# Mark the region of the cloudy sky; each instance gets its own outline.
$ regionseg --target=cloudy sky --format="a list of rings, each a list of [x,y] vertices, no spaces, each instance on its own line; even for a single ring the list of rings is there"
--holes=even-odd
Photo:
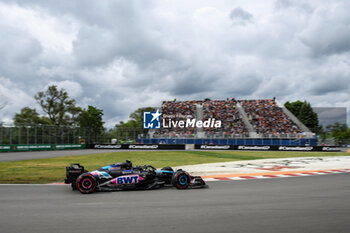
[[[110,127],[121,120],[126,120],[131,112],[139,107],[160,106],[161,101],[176,98],[180,100],[209,98],[218,99],[233,97],[240,99],[269,98],[276,97],[281,102],[299,100],[306,100],[316,107],[350,107],[350,1],[305,1],[279,0],[233,1],[217,0],[130,1],[104,0],[78,1],[20,0],[16,1],[0,0],[0,104],[6,101],[7,105],[0,112],[0,121],[10,123],[15,113],[25,106],[39,108],[33,97],[39,91],[43,91],[50,85],[56,85],[67,90],[70,96],[77,100],[78,105],[84,107],[92,105],[104,110],[106,126]]]

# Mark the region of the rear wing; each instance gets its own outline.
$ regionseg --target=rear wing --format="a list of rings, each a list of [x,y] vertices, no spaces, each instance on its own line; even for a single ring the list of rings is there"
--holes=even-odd
[[[70,166],[66,167],[66,176],[65,183],[68,184],[72,183],[74,184],[79,176],[82,174],[87,172],[88,171],[84,169],[84,166],[79,165],[81,164],[75,163],[77,164],[70,164]]]

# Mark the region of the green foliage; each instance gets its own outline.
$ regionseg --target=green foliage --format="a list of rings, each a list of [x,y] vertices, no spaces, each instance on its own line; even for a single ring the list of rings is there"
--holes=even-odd
[[[144,108],[140,108],[136,110],[132,113],[131,113],[129,117],[131,119],[126,123],[124,124],[129,124],[131,126],[135,128],[143,128],[143,112],[154,111],[156,111],[156,109],[151,107],[146,107]]]
[[[83,109],[79,117],[79,123],[80,127],[90,127],[96,130],[100,130],[103,129],[103,125],[104,123],[102,119],[103,115],[103,110],[97,108],[93,106],[89,105],[88,108],[89,109]]]
[[[326,127],[328,132],[328,136],[331,137],[332,137],[340,144],[342,144],[342,141],[348,139],[350,139],[350,128],[345,124],[341,124],[337,122],[338,123],[333,124]]]
[[[288,101],[284,104],[285,107],[292,113],[294,114],[292,115],[298,116],[300,112],[300,110],[302,106],[304,103],[304,102],[297,100],[299,101],[292,102],[292,103]]]
[[[115,125],[116,129],[116,138],[120,141],[129,141],[136,138],[138,134],[147,134],[148,130],[147,129],[143,129],[143,112],[148,111],[156,111],[156,109],[151,107],[147,107],[143,108],[140,108],[131,113],[129,117],[130,119],[126,122],[121,121],[117,124]]]
[[[309,103],[305,101],[303,105],[301,106],[299,114],[297,117],[309,128],[312,130],[312,129],[316,129],[318,126],[318,117],[316,113],[313,110],[310,104],[311,103]]]
[[[97,137],[97,136],[101,134],[102,133],[104,129],[103,125],[104,123],[102,118],[103,116],[103,110],[97,108],[93,106],[89,105],[88,108],[89,109],[83,109],[80,114],[78,119],[79,123],[79,126],[82,127],[90,128],[95,136],[95,141]]]
[[[291,112],[307,127],[312,131],[314,132],[318,132],[320,130],[319,125],[317,113],[314,112],[311,106],[311,104],[306,101],[302,102],[303,101],[288,102],[290,101],[286,102],[284,106]]]
[[[40,116],[36,109],[28,107],[23,108],[20,113],[16,113],[14,117],[14,122],[17,127],[7,133],[7,137],[2,137],[2,143],[12,143],[16,144],[22,142],[27,142],[35,139],[35,143],[62,143],[66,140],[72,140],[81,136],[88,142],[97,142],[99,137],[100,141],[104,132],[102,116],[103,118],[103,110],[102,110],[90,105],[87,109],[82,109],[78,106],[76,106],[75,100],[70,98],[64,89],[58,90],[56,86],[49,86],[46,91],[40,92],[34,96],[35,100],[39,103],[42,109],[48,116]],[[75,144],[80,141],[75,140]],[[33,126],[31,127],[24,127],[26,126]]]
[[[101,136],[104,130],[103,125],[104,123],[102,119],[103,114],[103,110],[97,108],[89,105],[87,109],[82,109],[78,106],[76,104],[75,100],[70,98],[64,89],[57,90],[57,86],[49,86],[47,90],[42,92],[38,92],[34,98],[40,105],[42,109],[48,116],[40,116],[36,110],[36,109],[27,107],[23,108],[20,113],[15,114],[14,119],[16,126],[31,125],[31,126],[38,125],[48,125],[48,127],[39,127],[37,132],[46,137],[52,137],[54,142],[59,142],[63,135],[70,137],[74,137],[69,135],[70,130],[69,129],[70,126],[79,126],[85,130],[81,131],[85,136],[90,135],[85,139],[90,141],[93,138],[97,139],[98,136]],[[53,128],[49,126],[56,126]]]
[[[51,123],[50,119],[46,117],[41,116],[35,111],[37,110],[27,107],[23,107],[25,108],[22,108],[20,113],[16,113],[14,118],[14,122],[16,126],[23,125],[36,125],[41,124],[46,125]]]
[[[81,108],[76,106],[74,99],[70,99],[67,92],[63,89],[58,90],[56,85],[47,87],[49,88],[44,92],[39,92],[34,98],[40,105],[42,109],[48,116],[52,124],[57,125],[76,125],[77,119],[81,111]]]

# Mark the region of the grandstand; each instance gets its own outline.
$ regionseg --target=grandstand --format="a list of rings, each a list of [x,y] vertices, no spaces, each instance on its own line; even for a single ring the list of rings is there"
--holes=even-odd
[[[247,135],[248,131],[244,124],[233,100],[214,100],[216,101],[207,100],[203,101],[163,101],[161,108],[162,118],[170,118],[174,120],[185,120],[189,118],[194,118],[204,121],[213,118],[222,122],[222,126],[220,129],[205,127],[203,129],[191,128],[179,128],[163,129],[155,131],[153,137],[203,137],[204,134],[207,137],[213,136],[220,137],[230,135]]]
[[[261,137],[267,137],[277,135],[283,135],[283,137],[294,137],[298,134],[302,133],[302,131],[282,110],[282,108],[278,107],[274,99],[264,99],[262,100],[245,100],[239,101],[247,115],[249,120],[249,124],[253,126],[255,132]]]
[[[222,122],[221,128],[211,128],[207,127],[199,128],[192,127],[188,128],[183,128],[175,127],[156,130],[150,130],[147,136],[148,139],[158,139],[149,141],[155,143],[161,143],[162,139],[202,139],[202,141],[208,139],[215,139],[219,140],[228,139],[276,139],[283,140],[287,139],[297,145],[306,139],[314,139],[315,135],[291,113],[274,99],[237,100],[232,98],[224,100],[212,100],[208,99],[202,100],[178,101],[163,101],[160,110],[162,114],[161,120],[166,119],[178,120],[195,119],[204,121],[213,118]],[[312,144],[309,140],[303,144]],[[269,144],[276,144],[273,141]],[[169,144],[169,140],[165,141]],[[147,141],[142,142],[147,143]]]

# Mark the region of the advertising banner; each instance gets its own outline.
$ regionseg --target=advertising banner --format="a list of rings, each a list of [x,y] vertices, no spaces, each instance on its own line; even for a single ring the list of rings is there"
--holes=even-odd
[[[182,144],[135,144],[93,144],[91,145],[87,145],[87,148],[100,149],[119,149],[138,150],[184,150],[186,145]]]
[[[341,151],[341,147],[329,146],[277,146],[251,145],[253,146],[245,145],[206,145],[196,144],[194,148],[197,150],[227,150],[264,151],[308,151],[333,152],[337,152]],[[87,148],[94,149],[101,149],[134,150],[185,150],[185,144],[91,144],[86,146]]]
[[[11,144],[13,145],[0,145],[0,152],[21,151],[35,151],[54,150],[64,150],[81,149],[85,149],[87,145],[83,144],[21,144],[17,145]]]

